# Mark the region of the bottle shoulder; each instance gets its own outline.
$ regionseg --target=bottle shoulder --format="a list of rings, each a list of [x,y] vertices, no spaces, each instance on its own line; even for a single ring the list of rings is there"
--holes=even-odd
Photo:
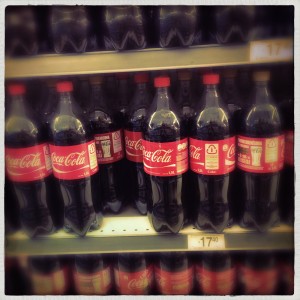
[[[251,108],[244,112],[242,120],[242,128],[247,131],[255,131],[259,130],[262,133],[280,129],[281,125],[281,119],[277,107],[269,103],[264,104],[256,105],[251,107]]]
[[[229,125],[229,116],[227,112],[224,108],[220,107],[207,107],[209,108],[205,108],[197,114],[196,115],[196,123],[197,127],[202,127],[207,125],[208,124],[213,123],[217,124],[221,127],[228,127]]]
[[[5,139],[6,145],[15,147],[24,146],[30,146],[40,142],[45,139],[43,136],[44,135],[43,128],[36,122],[25,117],[17,116],[8,117],[5,123]]]

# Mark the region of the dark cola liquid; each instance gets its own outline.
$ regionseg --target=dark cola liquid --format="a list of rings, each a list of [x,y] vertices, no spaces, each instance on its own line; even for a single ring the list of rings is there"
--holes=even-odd
[[[281,173],[280,196],[279,201],[280,213],[281,219],[289,224],[294,225],[295,188],[295,179],[294,156],[294,99],[290,99],[283,102],[280,106],[282,115],[285,134],[285,164],[284,168]]]
[[[174,233],[179,232],[183,225],[185,217],[183,206],[184,198],[186,194],[187,172],[174,176],[162,176],[148,175],[150,184],[147,192],[150,198],[148,205],[148,214],[151,224],[157,232],[168,230]],[[187,136],[178,110],[175,104],[171,99],[169,93],[165,87],[160,90],[159,88],[154,100],[149,109],[143,134],[143,138],[148,141],[161,143],[181,140]]]
[[[37,21],[36,11],[34,7],[26,6],[10,6],[6,8],[5,15],[5,54],[9,56],[32,55],[37,54],[39,47],[39,39],[38,41],[39,27]]]
[[[49,234],[55,231],[57,227],[61,226],[62,207],[60,201],[60,199],[55,190],[54,179],[52,174],[42,179],[28,182],[11,182],[12,191],[17,199],[20,210],[20,222],[23,229],[28,235],[32,237],[44,234]],[[5,146],[9,148],[13,148],[17,149],[31,147],[35,145],[47,142],[47,135],[41,123],[35,117],[28,107],[25,110],[25,103],[20,99],[12,99],[10,105],[10,112],[7,116],[5,130]]]
[[[229,173],[221,175],[206,175],[194,173],[193,183],[196,187],[195,196],[196,201],[197,213],[195,221],[195,225],[200,229],[206,229],[211,228],[218,232],[221,232],[228,225],[230,217],[229,204],[229,186],[232,179],[232,173]],[[191,138],[207,141],[216,141],[226,139],[232,137],[232,125],[230,121],[229,116],[225,108],[223,108],[219,102],[219,98],[216,93],[216,85],[209,85],[206,89],[203,99],[206,103],[203,109],[200,110],[192,122],[191,131]]]
[[[108,210],[117,213],[121,210],[124,200],[124,183],[122,179],[124,171],[124,159],[123,159],[109,163],[100,163],[98,175],[99,185],[98,187],[104,210]],[[101,85],[92,85],[91,96],[91,100],[92,110],[89,115],[92,131],[94,136],[107,133],[108,134],[116,131],[120,131],[121,129],[116,119],[111,111],[108,107],[106,101]],[[108,156],[113,156],[113,153],[110,151]],[[124,155],[123,150],[122,148],[122,155]]]
[[[109,293],[112,287],[113,278],[112,277],[111,266],[109,261],[107,257],[102,255],[75,255],[74,274],[74,278],[75,288],[76,292],[80,295],[104,295]]]
[[[145,254],[141,253],[125,253],[117,255],[116,260],[114,267],[114,272],[116,289],[119,294],[124,295],[146,295],[152,292],[154,274],[153,273],[153,268]]]
[[[141,7],[131,5],[133,6],[107,6],[104,11],[104,25],[106,32],[104,39],[105,48],[109,50],[117,50],[140,49],[145,48],[147,44],[146,37],[146,22],[144,9]]]
[[[51,9],[49,21],[50,34],[52,39],[53,48],[56,53],[78,53],[85,52],[89,44],[89,40],[91,28],[90,19],[88,13],[87,8],[83,6],[52,6]]]
[[[229,295],[235,293],[236,283],[236,270],[234,262],[231,254],[227,252],[204,252],[201,257],[197,259],[195,267],[195,275],[198,289],[202,294],[207,295]]]
[[[182,252],[166,252],[160,254],[157,263],[155,267],[155,278],[157,287],[160,294],[167,295],[186,295],[190,294],[193,288],[193,268],[189,258],[186,253]]]
[[[183,127],[187,135],[190,136],[191,123],[196,114],[194,104],[195,97],[194,97],[192,88],[191,84],[192,74],[184,71],[182,72],[178,71],[178,86],[175,95],[174,99],[179,109],[180,113],[180,117],[182,120]],[[191,219],[193,219],[194,211],[194,205],[192,202],[194,192],[193,187],[190,186],[186,191],[187,193],[185,196],[186,199],[189,199],[189,201],[184,201],[183,203],[186,214],[186,222]],[[187,173],[188,181],[192,183],[192,171],[188,169]]]
[[[100,203],[99,194],[98,179],[97,174],[79,179],[67,180],[59,179],[59,184],[65,207],[64,210],[64,227],[67,232],[73,232],[81,236],[85,235],[87,231],[97,229],[101,220],[101,213],[102,208]],[[70,100],[70,96],[65,93],[60,98],[57,110],[53,115],[50,124],[50,139],[55,146],[73,146],[89,142],[94,139],[89,122],[82,114],[74,102]]]
[[[55,256],[34,256],[29,258],[29,269],[31,280],[32,290],[32,294],[37,295],[63,295],[69,293],[70,283],[70,278],[68,272],[67,266],[64,264],[62,259]]]
[[[197,33],[198,17],[198,11],[197,7],[193,6],[161,6],[155,9],[155,18],[159,40],[159,45],[162,47],[172,47],[189,46],[193,44],[195,37]]]
[[[20,225],[20,211],[11,181],[6,177],[5,176],[4,195],[4,205],[5,227],[5,233],[9,234],[19,229]]]
[[[272,295],[276,294],[277,289],[279,280],[277,264],[274,253],[265,251],[257,252],[251,252],[249,251],[244,254],[244,259],[240,266],[240,277],[241,287],[243,294],[248,295]]]
[[[143,215],[147,214],[147,203],[148,199],[147,190],[147,186],[149,186],[149,178],[144,171],[143,162],[135,162],[128,159],[127,161],[130,173],[130,180],[131,186],[130,193],[130,197],[138,210]],[[127,131],[142,133],[143,128],[147,112],[151,99],[147,83],[140,83],[136,88],[136,92],[134,98],[131,108],[128,113],[128,117],[125,128]],[[141,139],[139,143],[137,140],[135,146],[140,143],[141,145]],[[129,141],[125,141],[125,143]]]
[[[279,219],[278,210],[278,196],[280,176],[280,172],[258,173],[246,172],[239,169],[238,174],[240,182],[242,202],[244,206],[241,210],[243,213],[241,225],[245,227],[254,227],[261,231],[265,231],[274,225],[278,223]],[[241,116],[239,131],[243,136],[255,138],[269,138],[278,136],[281,132],[281,121],[276,106],[271,103],[268,92],[266,95],[266,82],[257,83],[255,95],[256,103],[249,109],[244,111]]]

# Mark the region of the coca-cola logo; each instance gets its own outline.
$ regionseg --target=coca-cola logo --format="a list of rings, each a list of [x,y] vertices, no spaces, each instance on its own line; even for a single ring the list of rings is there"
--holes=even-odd
[[[135,278],[129,281],[128,286],[128,287],[130,290],[143,289],[147,287],[150,283],[149,273],[148,271],[144,271],[139,278]]]
[[[229,149],[227,153],[227,157],[230,159],[234,157],[235,155],[235,146],[236,145],[232,144]]]
[[[8,168],[37,168],[41,166],[42,165],[41,160],[41,153],[31,153],[33,154],[28,154],[20,158],[11,157],[8,153],[5,158],[6,158],[6,163]]]
[[[135,140],[131,140],[128,136],[125,137],[125,141],[126,147],[127,147],[131,148],[137,151],[143,151],[142,140],[142,139]]]
[[[171,149],[166,150],[162,149],[159,149],[154,151],[150,151],[144,150],[143,153],[144,157],[149,160],[153,162],[162,163],[170,163],[171,161],[171,153],[174,151]]]
[[[86,162],[86,151],[83,151],[79,152],[74,152],[69,154],[65,156],[60,156],[55,153],[57,152],[53,152],[51,155],[52,163],[57,165],[64,166],[77,166],[84,165]]]
[[[197,160],[200,160],[201,154],[202,147],[201,149],[201,147],[197,147],[193,145],[190,145],[190,157]]]

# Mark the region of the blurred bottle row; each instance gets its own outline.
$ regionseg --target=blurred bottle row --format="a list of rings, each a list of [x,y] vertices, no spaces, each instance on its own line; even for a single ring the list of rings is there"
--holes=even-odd
[[[294,36],[294,6],[243,6],[7,6],[5,13],[5,51],[7,56],[22,55],[33,55],[39,53],[79,53],[89,51],[138,49],[158,47],[182,47],[205,44],[222,44],[243,43],[253,40],[279,37]]]
[[[168,252],[147,254],[143,253],[127,253],[108,255],[45,256],[9,258],[5,258],[5,287],[6,295],[65,295],[69,294],[90,295],[292,295],[294,291],[294,252],[288,252],[256,251],[236,252]]]
[[[251,97],[246,92],[248,103],[239,93],[236,70],[228,69],[223,70],[219,97],[219,74],[210,73],[203,76],[205,92],[198,91],[202,78],[197,74],[197,92],[193,95],[192,72],[178,71],[179,82],[174,104],[169,90],[170,79],[167,75],[155,77],[156,94],[153,100],[148,73],[135,73],[135,95],[129,87],[129,74],[118,74],[117,98],[106,95],[103,77],[95,76],[85,77],[83,88],[76,92],[78,104],[74,99],[72,81],[48,80],[37,101],[25,100],[25,86],[21,84],[9,84],[5,128],[6,192],[5,199],[6,231],[13,231],[21,223],[23,229],[30,237],[51,233],[63,226],[66,231],[82,235],[101,226],[103,214],[107,212],[120,213],[128,204],[135,206],[141,214],[148,214],[150,222],[156,231],[169,231],[176,233],[186,224],[192,222],[200,230],[212,229],[219,233],[236,221],[242,226],[266,231],[281,220],[290,224],[294,223],[293,106],[293,73],[290,65],[287,69],[279,68],[282,81],[278,84],[277,72],[273,73],[274,87],[277,98],[273,101],[269,91],[270,72],[255,72],[255,87]],[[203,168],[197,167],[199,157],[193,152],[193,145],[204,140],[207,145],[208,159],[202,162]],[[148,153],[161,150],[171,152],[179,153],[171,165],[168,156],[148,161]],[[230,158],[218,156],[218,152],[208,152],[218,147],[227,153],[231,149]],[[262,155],[262,142],[271,144],[266,153]],[[255,150],[247,152],[248,145],[254,145]],[[244,154],[249,162],[244,167]],[[167,146],[173,149],[163,150]],[[239,148],[236,156],[235,147]]]

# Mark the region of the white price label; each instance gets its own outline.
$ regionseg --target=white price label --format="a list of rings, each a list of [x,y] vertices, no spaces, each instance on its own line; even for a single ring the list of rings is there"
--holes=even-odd
[[[204,234],[202,235],[188,235],[188,249],[194,250],[207,249],[224,249],[225,247],[225,241],[224,234]]]
[[[293,59],[293,43],[291,39],[280,39],[276,40],[256,41],[251,42],[250,45],[250,61],[253,62],[257,61],[274,60],[289,60]]]

